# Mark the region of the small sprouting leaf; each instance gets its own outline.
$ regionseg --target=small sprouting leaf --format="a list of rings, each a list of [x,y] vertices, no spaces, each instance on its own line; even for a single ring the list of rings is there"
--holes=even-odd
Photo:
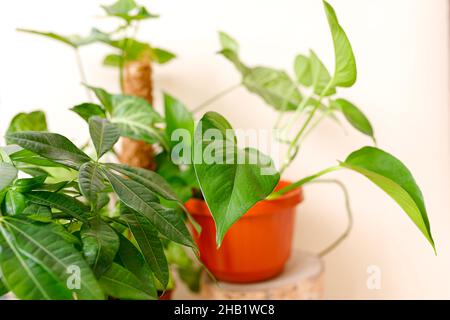
[[[7,187],[16,179],[18,172],[18,170],[12,164],[5,162],[0,162],[0,192],[4,190]]]
[[[84,204],[72,197],[60,193],[56,193],[45,191],[35,191],[25,194],[30,200],[33,203],[57,209],[70,216],[84,222],[87,222],[86,215],[88,214],[89,210]]]
[[[114,124],[105,119],[98,117],[91,117],[89,121],[89,129],[92,140],[94,145],[97,152],[97,157],[100,158],[107,152],[112,149],[118,140],[120,136],[120,131],[117,125]]]
[[[113,263],[109,269],[103,274],[99,280],[99,283],[103,290],[110,296],[119,299],[144,300],[154,299],[154,297],[148,293],[143,283],[132,273],[128,270],[116,263]]]
[[[431,233],[430,226],[422,194],[411,173],[405,165],[399,160],[390,154],[384,151],[374,147],[363,147],[349,155],[345,161],[341,163],[341,166],[359,173],[365,176],[383,190],[394,200],[395,200],[415,224],[434,248],[434,242]]]
[[[25,131],[48,131],[45,113],[41,111],[34,111],[29,113],[20,113],[15,116],[11,121],[6,133],[8,134],[11,133]],[[7,138],[6,140],[9,145],[10,143]]]
[[[302,99],[301,95],[296,85],[288,75],[283,71],[265,67],[256,67],[251,69],[243,78],[243,84],[248,90],[258,95],[267,103],[272,106],[277,110],[296,110]]]
[[[97,277],[103,274],[112,264],[119,247],[119,239],[115,231],[105,222],[98,218],[91,219],[88,224],[83,224],[80,233],[83,246],[83,253],[87,262],[91,267]]]
[[[6,138],[14,143],[41,156],[74,169],[78,169],[81,164],[90,161],[90,158],[73,144],[70,140],[59,134],[43,132],[35,132],[32,131],[28,132],[20,132],[8,134]]]
[[[103,170],[105,175],[111,184],[116,194],[123,203],[146,217],[159,232],[169,239],[178,243],[191,247],[195,247],[193,240],[182,218],[177,214],[175,210],[164,207],[158,203],[158,197],[144,185],[132,180],[125,179],[107,170]]]
[[[257,150],[249,148],[242,150],[238,148],[235,135],[230,133],[232,128],[226,119],[216,112],[208,112],[201,119],[195,133],[195,143],[201,143],[201,148],[193,146],[193,154],[195,172],[204,198],[214,218],[216,226],[216,243],[220,245],[228,229],[257,202],[264,199],[273,191],[279,180],[279,173],[275,170],[271,159]],[[214,158],[208,160],[210,156]],[[212,137],[207,139],[208,135]]]
[[[327,69],[322,62],[318,57],[313,50],[310,50],[310,58],[309,56],[310,61],[312,77],[312,83],[314,91],[317,95],[329,96],[336,92],[335,88],[331,84],[331,77]]]
[[[176,57],[177,56],[173,53],[164,49],[160,48],[153,48],[152,53],[152,59],[159,64],[164,64],[170,61]]]
[[[303,85],[308,87],[312,85],[312,77],[311,64],[309,58],[305,56],[300,54],[295,58],[294,65],[294,70],[297,77],[297,80]]]
[[[345,87],[350,87],[355,83],[357,76],[357,72],[355,59],[351,45],[344,31],[339,23],[334,10],[328,2],[324,1],[323,2],[326,14],[333,40],[335,55],[335,70],[334,72],[332,86]]]
[[[364,134],[368,135],[374,139],[374,133],[371,124],[367,118],[360,109],[350,102],[344,99],[338,99],[333,101],[332,105],[336,105],[339,110],[341,110],[345,117],[353,127]]]
[[[89,118],[93,116],[97,116],[102,118],[106,118],[105,110],[99,105],[92,103],[83,103],[78,105],[77,105],[70,109],[71,110],[76,113],[87,122],[89,122]]]
[[[158,233],[154,226],[143,216],[135,211],[122,206],[121,217],[127,224],[143,255],[145,260],[150,267],[156,277],[165,288],[167,286],[169,279],[169,273],[168,264],[164,252],[163,246],[159,238]]]

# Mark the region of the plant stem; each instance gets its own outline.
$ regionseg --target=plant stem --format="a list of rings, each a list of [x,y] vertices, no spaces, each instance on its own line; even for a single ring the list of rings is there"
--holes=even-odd
[[[347,215],[347,222],[348,220],[347,226],[344,232],[334,241],[319,253],[319,256],[322,257],[329,253],[333,250],[339,245],[347,238],[351,231],[353,226],[353,214],[351,208],[349,194],[347,189],[343,183],[338,180],[332,179],[322,179],[320,180],[312,181],[309,183],[332,183],[338,185],[341,189],[343,193],[345,200],[345,204]]]
[[[296,182],[293,183],[288,186],[270,194],[266,199],[269,200],[274,200],[278,198],[284,194],[309,182],[321,176],[336,170],[342,169],[342,167],[340,166],[334,166],[325,169],[314,174],[301,179]]]
[[[192,113],[196,113],[213,102],[217,100],[231,92],[237,88],[241,86],[241,83],[238,83],[218,93],[212,97],[208,99],[192,110]]]
[[[84,69],[82,61],[78,47],[74,49],[75,52],[76,60],[79,71],[80,77],[83,84],[88,84]],[[89,88],[85,86],[86,93],[89,101],[92,101],[92,96],[91,92]]]

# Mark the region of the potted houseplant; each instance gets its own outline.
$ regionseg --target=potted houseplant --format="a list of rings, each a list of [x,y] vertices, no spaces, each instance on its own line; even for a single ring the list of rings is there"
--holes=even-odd
[[[324,1],[324,7],[334,45],[335,59],[335,70],[331,76],[324,64],[311,49],[308,56],[298,55],[295,60],[294,67],[296,77],[293,81],[286,72],[266,67],[250,67],[239,59],[239,44],[225,33],[219,33],[222,46],[221,54],[233,64],[242,76],[241,85],[259,96],[279,113],[275,127],[277,141],[287,145],[287,153],[279,171],[274,170],[271,160],[256,150],[250,149],[240,150],[236,145],[236,137],[229,133],[232,129],[227,120],[217,113],[209,112],[202,117],[196,130],[194,140],[199,146],[192,149],[195,172],[203,198],[189,200],[187,208],[204,230],[195,236],[204,265],[220,280],[235,282],[250,282],[263,280],[279,274],[290,255],[294,223],[294,208],[302,199],[301,187],[330,172],[346,169],[362,174],[379,187],[395,200],[416,225],[434,249],[434,244],[422,194],[410,172],[402,162],[390,154],[376,147],[367,146],[355,151],[336,165],[291,183],[280,179],[285,169],[290,165],[297,155],[303,140],[324,118],[329,117],[339,122],[338,115],[342,114],[354,128],[371,138],[376,143],[372,127],[366,116],[350,101],[336,96],[338,87],[350,87],[356,82],[356,64],[351,45],[331,5]],[[231,154],[231,158],[254,156],[259,160],[250,164],[196,162],[195,157],[216,148],[216,153]],[[322,253],[328,252],[344,239],[349,230],[345,234]],[[218,94],[217,98],[232,91],[233,87]],[[216,130],[219,134],[204,135],[209,130]]]

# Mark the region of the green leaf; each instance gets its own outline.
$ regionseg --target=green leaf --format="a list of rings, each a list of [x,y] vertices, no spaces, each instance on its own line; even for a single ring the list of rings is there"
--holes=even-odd
[[[106,170],[103,171],[105,175],[111,184],[116,194],[123,203],[146,217],[160,233],[169,239],[178,243],[191,247],[195,247],[193,240],[182,219],[173,209],[166,208],[157,203],[159,201],[156,195],[145,186],[133,180],[125,179]]]
[[[10,123],[6,133],[8,134],[10,133],[26,131],[48,131],[45,113],[41,111],[34,111],[29,113],[20,113],[15,116]],[[10,143],[7,138],[6,140],[9,145]]]
[[[18,132],[16,133],[8,134],[7,137],[12,142],[41,156],[74,169],[78,169],[84,162],[90,161],[90,158],[73,144],[70,140],[59,134],[43,132]]]
[[[120,136],[120,132],[118,126],[112,123],[105,119],[98,117],[92,117],[89,121],[89,129],[92,140],[96,150],[98,159],[102,157],[105,153],[112,149],[118,140]]]
[[[104,58],[103,63],[104,65],[114,67],[118,67],[122,66],[123,62],[123,58],[121,55],[115,54],[109,54]]]
[[[150,106],[146,100],[132,96],[114,95],[112,101],[113,101],[112,105],[113,107],[110,122],[117,124],[120,130],[122,136],[144,141],[151,144],[157,142],[166,147],[166,143],[162,134],[155,124],[161,122],[162,120],[161,116]]]
[[[79,252],[70,244],[66,242],[59,236],[52,232],[52,224],[35,225],[24,220],[5,218],[0,223],[0,246],[2,250],[0,254],[0,267],[3,278],[9,289],[20,299],[34,300],[49,299],[71,299],[75,296],[79,299],[104,299],[103,294],[93,274]],[[67,285],[70,281],[71,272],[74,268],[80,271],[79,276],[80,284],[79,289],[69,289]]]
[[[70,109],[71,110],[76,113],[87,122],[89,122],[89,118],[96,116],[103,118],[106,118],[105,110],[99,105],[92,103],[84,103],[77,105]]]
[[[87,222],[86,216],[89,212],[89,210],[84,204],[72,197],[60,193],[56,193],[44,191],[36,191],[25,194],[30,200],[33,203],[57,209],[70,216],[84,222]]]
[[[12,164],[4,162],[0,162],[0,192],[4,190],[6,187],[10,186],[12,182],[16,179],[18,171]]]
[[[145,300],[154,299],[153,296],[146,292],[146,289],[143,283],[132,273],[128,270],[118,264],[113,263],[111,267],[105,272],[99,280],[99,282],[102,288],[109,296],[120,299]]]
[[[355,59],[351,45],[344,31],[339,23],[334,10],[328,2],[323,1],[324,6],[333,41],[335,54],[335,73],[334,71],[332,86],[345,87],[350,87],[356,82],[357,72]]]
[[[170,61],[176,57],[177,56],[173,53],[164,49],[160,48],[153,48],[152,53],[152,59],[159,64],[164,64]]]
[[[88,36],[70,35],[63,35],[52,32],[45,32],[27,29],[20,29],[20,28],[16,30],[18,31],[43,36],[63,43],[68,45],[75,49],[101,40],[103,37],[102,33],[98,29],[93,28]]]
[[[159,238],[157,230],[152,225],[145,217],[133,210],[122,207],[121,217],[127,224],[147,263],[157,279],[158,279],[165,289],[169,280],[169,271],[167,262],[162,244]]]
[[[172,147],[178,144],[183,147],[183,150],[190,150],[191,146],[191,140],[193,136],[194,130],[194,121],[193,116],[182,103],[171,96],[167,94],[164,94],[164,103],[166,126],[166,134],[169,140]],[[172,140],[177,136],[172,137],[173,133],[178,129],[185,130],[185,133],[188,133],[190,138],[186,140],[183,135],[182,143],[177,141]],[[190,160],[190,154],[187,160]]]
[[[230,50],[236,53],[239,53],[239,45],[235,39],[234,39],[229,35],[224,32],[220,31],[219,34],[219,39],[223,50],[224,49]]]
[[[312,85],[312,75],[311,64],[309,58],[305,56],[300,54],[295,58],[294,65],[294,70],[297,77],[297,80],[303,85],[308,87]]]
[[[283,71],[276,70],[271,68],[261,67],[256,67],[251,69],[249,73],[244,76],[243,81],[244,86],[250,91],[258,95],[267,103],[272,106],[277,110],[296,110],[302,99],[300,92],[298,90],[296,85],[287,74]]]
[[[112,105],[112,95],[110,94],[105,90],[101,88],[90,86],[85,84],[86,87],[93,91],[99,101],[108,113],[111,113],[113,108]]]
[[[154,298],[158,297],[154,282],[154,277],[152,272],[149,266],[146,262],[140,251],[135,247],[136,246],[123,236],[119,234],[120,246],[116,258],[117,261],[128,270],[134,274],[141,282],[146,292]]]
[[[213,112],[208,112],[201,119],[195,133],[195,140],[200,146],[194,145],[194,166],[196,174],[202,193],[215,221],[216,227],[216,241],[219,247],[227,230],[257,202],[264,199],[273,191],[279,180],[279,174],[275,169],[270,158],[257,150],[249,148],[242,150],[237,147],[236,138],[229,123],[220,114]],[[214,156],[212,160],[208,159],[208,155]],[[211,134],[211,139],[206,137]]]
[[[129,13],[129,12],[137,7],[136,2],[133,0],[117,0],[116,2],[111,5],[107,6],[103,5],[102,7],[106,12],[109,15],[120,15],[118,14],[124,15]]]
[[[41,167],[63,167],[62,165],[55,162],[47,159],[33,152],[28,150],[23,149],[21,150],[11,154],[10,157],[12,161],[17,164],[18,163],[22,163],[29,164]]]
[[[317,95],[328,96],[337,92],[334,87],[330,85],[331,81],[331,77],[327,69],[322,62],[318,57],[313,50],[310,50],[310,59],[312,78],[312,83],[314,91]]]
[[[400,160],[380,149],[373,147],[365,147],[350,154],[341,166],[357,172],[365,176],[383,190],[394,200],[395,200],[415,224],[434,248],[434,242],[431,233],[430,226],[422,194],[412,175],[405,165]]]
[[[5,196],[4,203],[4,212],[8,215],[16,215],[21,214],[24,210],[26,206],[26,200],[25,196],[21,193],[13,190],[9,190],[6,194]]]
[[[27,192],[39,187],[43,185],[47,177],[47,175],[42,175],[31,178],[26,178],[18,179],[14,182],[12,187],[14,191],[21,192]]]
[[[375,139],[373,129],[367,117],[362,113],[363,112],[350,102],[344,99],[338,99],[333,101],[332,105],[336,105],[339,110],[341,110],[345,117],[352,126],[356,129],[362,133],[367,135]]]
[[[0,298],[10,291],[3,282],[1,276],[0,279]]]
[[[84,164],[80,167],[78,179],[81,192],[86,199],[88,199],[91,204],[91,208],[96,212],[100,210],[102,206],[102,198],[108,195],[102,193],[105,191],[106,187],[103,176],[98,163],[89,162]]]
[[[119,239],[116,233],[109,225],[98,218],[90,220],[88,224],[83,224],[80,232],[83,245],[83,253],[87,262],[91,267],[95,275],[99,277],[110,267],[119,248]]]
[[[51,210],[49,207],[40,205],[33,203],[32,203],[26,207],[23,211],[22,213],[28,217],[30,219],[41,222],[51,222],[52,220],[52,215]]]
[[[235,40],[229,35],[223,32],[219,32],[219,38],[222,48],[222,49],[218,52],[231,62],[233,63],[237,70],[241,73],[243,77],[249,72],[249,68],[243,64],[239,57],[239,46],[236,40]]]
[[[180,202],[180,200],[167,182],[158,174],[153,171],[147,170],[142,168],[138,168],[132,167],[122,164],[107,163],[106,166],[111,169],[126,176],[132,180],[143,185],[151,191],[168,200]]]

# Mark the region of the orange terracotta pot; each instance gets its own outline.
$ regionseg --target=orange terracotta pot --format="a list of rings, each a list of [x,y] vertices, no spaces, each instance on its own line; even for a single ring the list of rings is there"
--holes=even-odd
[[[282,272],[283,268],[291,253],[295,218],[295,208],[303,199],[302,189],[297,188],[275,200],[262,200],[254,206],[229,229],[219,249],[216,248],[216,236],[215,225],[211,214],[205,202],[198,199],[190,199],[186,204],[187,209],[202,228],[201,235],[194,231],[194,239],[199,247],[200,258],[205,265],[215,276],[219,280],[230,282],[245,283],[261,281],[274,277]],[[276,189],[281,189],[291,183],[281,180]]]

